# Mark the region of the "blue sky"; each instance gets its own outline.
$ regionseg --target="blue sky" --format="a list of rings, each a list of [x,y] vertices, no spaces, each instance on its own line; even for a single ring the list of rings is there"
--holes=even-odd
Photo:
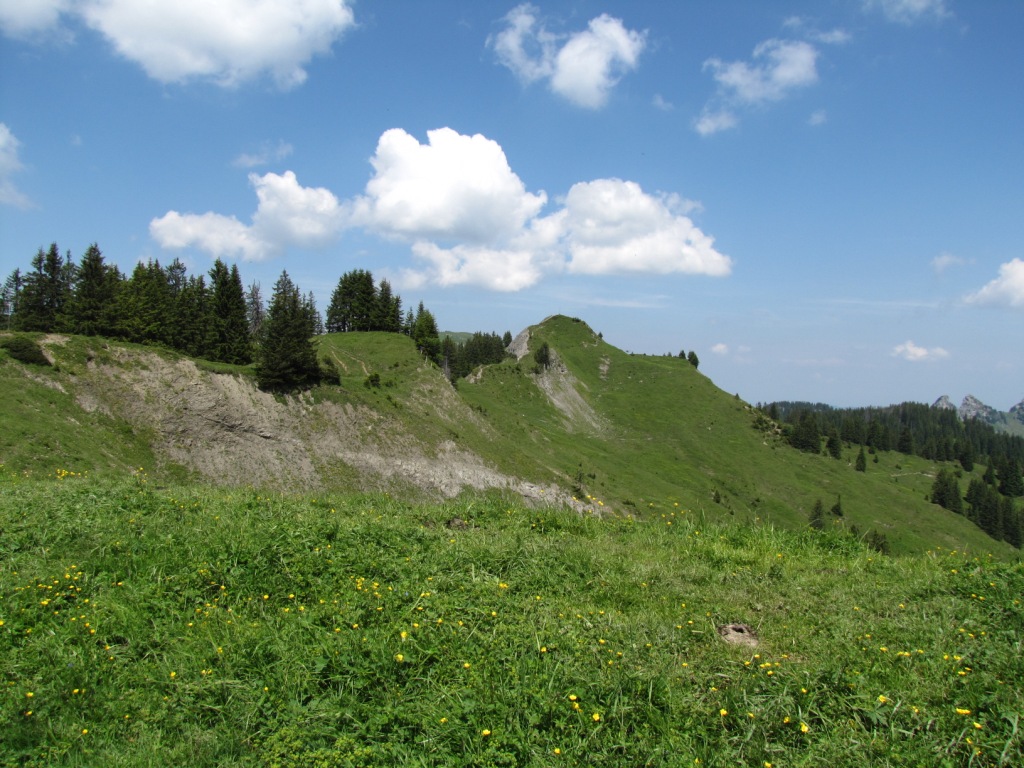
[[[555,0],[525,4],[475,1],[209,0],[0,0],[0,278],[55,241],[77,259],[93,241],[126,272],[139,260],[182,258],[193,275],[207,271],[216,257],[238,264],[245,283],[259,282],[266,296],[283,268],[325,307],[341,274],[361,268],[388,279],[409,306],[424,300],[444,330],[518,331],[556,312],[581,317],[620,349],[655,354],[696,351],[707,376],[750,402],[795,399],[861,406],[974,395],[1004,411],[1024,396],[1024,4],[1015,0],[694,0],[690,2]]]

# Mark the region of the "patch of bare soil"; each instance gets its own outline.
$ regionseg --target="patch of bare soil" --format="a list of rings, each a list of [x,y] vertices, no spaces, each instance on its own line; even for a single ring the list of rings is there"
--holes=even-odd
[[[759,638],[757,634],[750,626],[740,623],[722,625],[717,627],[717,631],[722,640],[727,643],[749,647],[757,647],[759,644]]]

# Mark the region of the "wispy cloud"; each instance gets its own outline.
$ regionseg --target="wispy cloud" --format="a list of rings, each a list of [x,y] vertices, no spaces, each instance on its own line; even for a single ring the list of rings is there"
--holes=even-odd
[[[965,259],[957,256],[948,252],[943,252],[931,260],[931,265],[934,272],[941,275],[950,268],[958,266],[963,266],[969,262]]]
[[[249,169],[280,161],[290,156],[294,150],[293,146],[280,139],[276,144],[269,142],[263,142],[254,152],[241,154],[233,160],[233,166]]]
[[[927,20],[942,20],[952,15],[947,6],[946,0],[863,0],[863,5],[866,11],[879,11],[890,21],[908,25]]]
[[[656,108],[662,111],[668,112],[674,110],[674,105],[663,97],[659,92],[652,99],[652,105]]]
[[[507,67],[525,84],[546,79],[552,91],[574,104],[583,108],[598,109],[607,103],[610,92],[623,75],[638,68],[640,55],[646,46],[646,33],[627,29],[621,20],[604,14],[590,20],[586,29],[563,37],[549,32],[538,17],[539,10],[528,2],[516,7],[505,16],[506,28],[488,40],[500,63]]]

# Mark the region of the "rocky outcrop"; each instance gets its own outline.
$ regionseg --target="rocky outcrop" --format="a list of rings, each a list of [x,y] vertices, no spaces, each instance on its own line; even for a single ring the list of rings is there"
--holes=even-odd
[[[958,411],[959,415],[962,420],[973,419],[978,419],[990,423],[994,423],[1001,421],[1000,417],[1000,412],[982,402],[972,395],[968,394],[963,400]]]
[[[1024,425],[1024,399],[1022,401],[1010,409],[1009,414],[1010,419]]]
[[[948,395],[943,395],[933,403],[933,408],[952,410],[956,410],[956,407]]]

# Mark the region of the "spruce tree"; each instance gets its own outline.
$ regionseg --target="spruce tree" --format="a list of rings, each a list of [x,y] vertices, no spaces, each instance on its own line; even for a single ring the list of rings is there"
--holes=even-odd
[[[1006,457],[998,468],[999,486],[999,492],[1006,497],[1016,498],[1024,495],[1024,476],[1022,476],[1020,464],[1011,458]]]
[[[424,303],[420,301],[412,327],[411,335],[418,350],[426,357],[436,363],[440,363],[440,353],[441,345],[436,321],[432,313],[424,307]]]
[[[232,264],[231,270],[218,258],[209,273],[210,281],[213,330],[213,341],[210,353],[211,359],[223,362],[242,365],[252,362],[252,349],[244,290],[237,266]]]
[[[960,514],[964,512],[962,499],[959,484],[951,471],[947,468],[941,468],[937,474],[933,484],[930,496],[931,501],[949,510]]]
[[[840,496],[837,495],[836,503],[831,507],[830,512],[836,517],[843,517],[844,513],[842,508]]]
[[[833,459],[840,460],[842,457],[842,444],[838,433],[834,426],[829,429],[826,444],[826,449],[828,453]]]
[[[866,457],[864,447],[865,446],[861,445],[856,461],[855,466],[855,470],[859,472],[866,472]]]
[[[825,527],[824,505],[821,499],[817,499],[810,515],[809,523],[812,528],[818,530],[823,530]]]
[[[103,255],[94,242],[83,255],[77,270],[74,290],[68,303],[67,326],[68,332],[88,336],[113,336],[116,331],[114,311],[118,290],[121,286],[121,271],[115,266],[103,263]]]
[[[65,319],[66,305],[71,295],[75,269],[73,262],[61,256],[57,244],[53,243],[45,254],[41,248],[31,262],[32,270],[24,276],[24,283],[19,296],[13,327],[18,330],[50,332],[60,330]]]
[[[6,279],[0,293],[0,326],[8,331],[12,329],[15,316],[17,312],[17,308],[24,285],[24,278],[21,272],[20,268],[16,268]]]
[[[319,369],[316,352],[311,337],[313,323],[309,310],[298,289],[284,270],[274,286],[273,294],[264,324],[264,332],[256,368],[257,383],[261,388],[273,391],[284,391],[311,386],[319,381]]]
[[[261,287],[259,282],[254,281],[250,286],[246,296],[246,310],[250,336],[253,341],[254,345],[258,345],[262,335],[262,328],[266,313],[261,291]]]
[[[817,415],[810,411],[803,411],[790,437],[790,444],[799,450],[816,454],[820,452],[821,444],[820,429]]]

